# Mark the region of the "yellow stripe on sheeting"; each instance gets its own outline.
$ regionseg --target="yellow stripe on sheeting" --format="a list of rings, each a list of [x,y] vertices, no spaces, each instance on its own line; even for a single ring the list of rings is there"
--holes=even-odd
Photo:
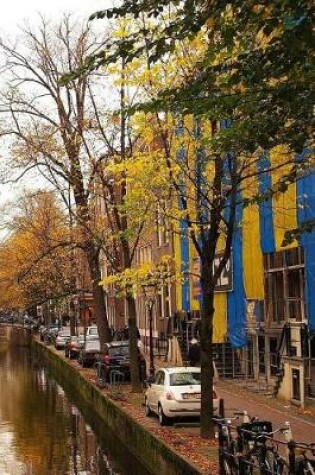
[[[296,184],[294,183],[290,185],[285,193],[279,193],[273,196],[272,204],[273,214],[274,231],[276,250],[277,251],[283,250],[282,244],[285,232],[289,229],[293,229],[297,227],[296,191]],[[278,166],[282,163],[286,163],[289,158],[289,152],[282,146],[273,148],[270,153],[270,161],[272,167],[279,167],[271,172],[272,186],[277,184],[281,178],[287,174],[290,170],[291,166],[287,165],[280,167]],[[297,241],[296,241],[285,248],[297,247]]]
[[[215,307],[213,326],[213,343],[221,343],[226,340],[227,330],[227,296],[225,291],[221,293],[215,293],[214,302],[214,309]]]
[[[227,292],[216,292],[214,298],[214,309],[215,307],[213,326],[213,343],[222,343],[226,341],[227,333]],[[225,234],[221,231],[218,241],[217,246],[217,252],[225,250],[225,244],[226,238]]]
[[[264,279],[263,256],[260,244],[260,231],[259,212],[258,207],[253,205],[243,209],[243,222],[242,226],[243,240],[243,273],[246,298],[258,300],[264,298]]]
[[[243,208],[242,227],[242,241],[243,263],[243,276],[246,299],[260,300],[264,298],[264,278],[263,255],[260,243],[260,229],[259,208],[257,204],[253,204]],[[243,198],[251,198],[257,194],[259,189],[259,184],[256,172],[256,160],[253,160],[248,170],[249,176],[246,180],[243,187],[242,194]]]
[[[276,250],[277,251],[283,250],[282,244],[286,230],[297,228],[296,196],[296,187],[295,183],[288,186],[288,190],[284,193],[280,193],[273,198],[273,213],[274,231]],[[296,247],[298,244],[296,240],[294,242],[285,247],[287,248]]]

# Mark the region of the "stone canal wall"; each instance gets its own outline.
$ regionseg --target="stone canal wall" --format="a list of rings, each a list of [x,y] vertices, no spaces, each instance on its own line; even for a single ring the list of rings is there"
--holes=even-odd
[[[65,389],[70,391],[89,408],[89,410],[96,414],[101,420],[108,427],[135,458],[153,475],[201,475],[200,471],[181,456],[175,453],[163,442],[154,436],[127,414],[110,399],[105,396],[96,386],[87,380],[71,365],[65,360],[61,358],[49,348],[37,341],[33,341],[32,347],[34,352],[43,357],[47,366],[51,369],[54,376],[57,380]]]

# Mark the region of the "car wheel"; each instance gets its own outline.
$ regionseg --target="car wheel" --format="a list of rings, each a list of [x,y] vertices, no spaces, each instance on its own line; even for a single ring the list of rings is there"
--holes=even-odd
[[[158,406],[158,417],[160,425],[163,426],[170,425],[171,423],[171,419],[164,415],[163,409],[160,403]]]
[[[152,416],[152,412],[148,403],[147,398],[145,398],[145,414],[147,417],[151,417]]]

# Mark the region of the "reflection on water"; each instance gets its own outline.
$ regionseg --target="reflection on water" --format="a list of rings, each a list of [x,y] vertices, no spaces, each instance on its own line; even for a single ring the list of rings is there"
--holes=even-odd
[[[69,400],[55,380],[47,376],[46,371],[30,358],[29,354],[25,348],[17,348],[9,349],[0,343],[0,475],[124,475],[128,472],[124,467],[125,459],[125,453],[113,459],[107,448],[109,444],[108,440],[99,442],[94,433],[79,411]],[[129,467],[128,474],[146,474],[139,466],[134,472]]]

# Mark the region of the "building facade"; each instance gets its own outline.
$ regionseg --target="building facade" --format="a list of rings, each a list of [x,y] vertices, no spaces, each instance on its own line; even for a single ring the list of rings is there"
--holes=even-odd
[[[235,229],[230,259],[217,284],[215,295],[214,340],[216,364],[221,377],[234,378],[258,382],[263,390],[301,405],[312,402],[315,397],[315,230],[303,234],[300,240],[283,246],[285,232],[315,218],[315,171],[311,168],[295,183],[290,185],[285,193],[275,194],[271,200],[263,200],[258,204],[245,207],[238,206],[237,213],[238,225]],[[161,212],[157,208],[156,218],[140,239],[135,254],[134,265],[139,266],[145,262],[158,263],[165,254],[173,256],[175,269],[181,273],[182,279],[164,286],[157,292],[152,312],[154,345],[159,352],[160,342],[175,334],[180,338],[183,354],[187,351],[190,339],[199,333],[201,291],[198,276],[200,266],[196,252],[188,236],[184,221],[179,223],[178,229],[168,229]],[[127,326],[128,317],[124,298],[116,296],[114,288],[106,288],[108,316],[110,325],[117,329]],[[146,346],[148,342],[149,327],[148,312],[143,295],[138,291],[136,302],[139,333]],[[257,189],[262,193],[272,187],[273,179],[267,172],[258,175]],[[111,272],[110,265],[103,256],[103,276]],[[260,161],[261,170],[270,168],[269,157]],[[218,251],[217,260],[221,257]]]
[[[294,184],[290,185],[287,191],[275,196],[272,200],[238,210],[239,225],[235,232],[231,254],[231,259],[223,276],[223,282],[218,283],[215,299],[214,336],[217,365],[222,377],[238,378],[259,382],[262,390],[301,405],[315,401],[315,231],[304,233],[299,241],[283,246],[286,231],[315,218],[315,171],[311,169]],[[192,315],[198,315],[199,303],[198,287],[194,281],[195,277],[190,277],[177,289],[176,310],[182,314],[189,324]],[[195,274],[196,257],[187,237],[183,233],[175,250],[176,259],[181,263],[187,274]],[[259,189],[262,193],[271,186],[272,177],[266,174],[260,177]]]

